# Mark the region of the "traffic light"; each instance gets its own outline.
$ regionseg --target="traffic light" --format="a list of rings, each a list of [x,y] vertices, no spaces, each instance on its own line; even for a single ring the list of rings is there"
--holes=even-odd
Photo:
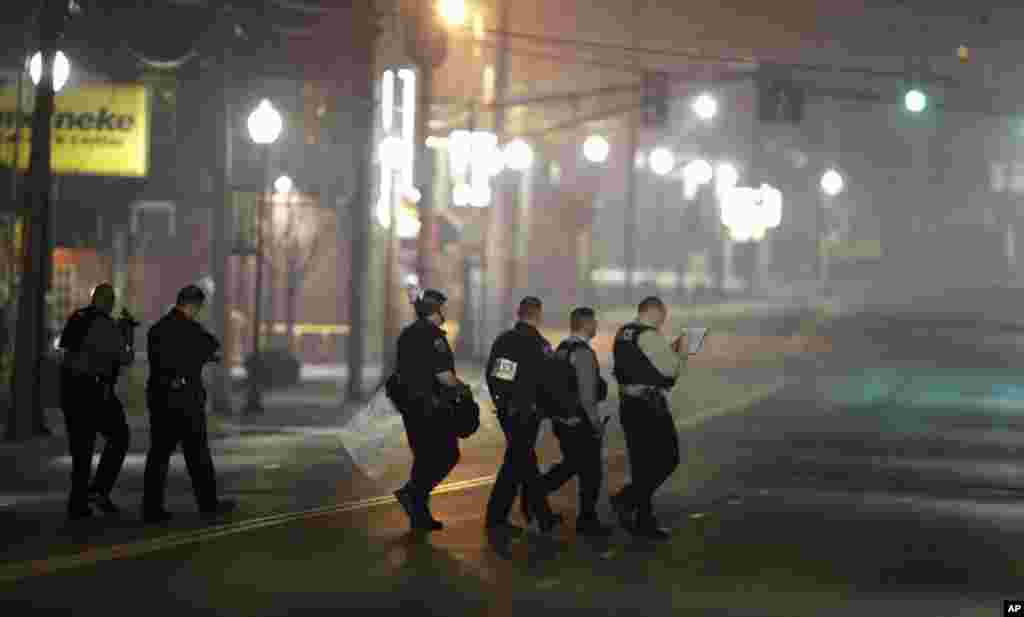
[[[644,75],[643,92],[643,117],[645,126],[661,128],[667,126],[669,121],[669,85],[668,76],[663,73],[648,73]]]
[[[804,98],[804,91],[791,81],[779,79],[761,78],[758,82],[758,99],[757,103],[758,119],[761,123],[770,124],[800,124],[803,116]]]
[[[920,89],[914,88],[905,93],[904,100],[904,105],[907,110],[915,114],[923,112],[927,108],[928,102],[927,95]]]

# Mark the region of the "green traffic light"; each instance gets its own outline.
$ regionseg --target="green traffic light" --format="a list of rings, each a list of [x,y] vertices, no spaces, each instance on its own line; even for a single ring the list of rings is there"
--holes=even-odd
[[[913,113],[921,113],[927,106],[927,96],[922,91],[915,89],[906,92],[904,101],[906,109]]]

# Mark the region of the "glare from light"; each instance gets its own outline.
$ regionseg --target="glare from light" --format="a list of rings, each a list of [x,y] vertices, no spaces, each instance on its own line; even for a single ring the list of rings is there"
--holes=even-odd
[[[397,220],[396,235],[401,239],[411,239],[417,237],[421,228],[421,224],[416,215],[405,208],[399,208],[397,214]]]
[[[705,159],[698,159],[688,163],[684,169],[684,178],[688,181],[698,185],[706,184],[712,180],[713,176],[713,170],[711,165]]]
[[[448,138],[442,137],[432,136],[428,136],[425,141],[426,146],[431,149],[437,149],[442,150],[447,149],[448,145]]]
[[[761,189],[761,212],[760,223],[767,229],[778,227],[781,222],[783,202],[783,197],[781,191],[770,185],[766,184],[762,184]]]
[[[385,70],[382,81],[382,103],[381,107],[382,111],[382,127],[385,132],[390,132],[393,123],[394,113],[395,87],[395,76],[393,70]]]
[[[448,141],[448,151],[451,175],[455,178],[460,178],[464,177],[470,164],[472,156],[472,149],[471,132],[463,130],[456,130],[450,133]]]
[[[61,51],[57,51],[55,57],[53,67],[53,84],[55,93],[60,91],[66,83],[70,76],[70,63],[66,55]],[[42,77],[42,56],[41,52],[36,52],[31,59],[29,65],[29,70],[30,76],[34,85],[38,85]]]
[[[475,179],[477,175],[490,177],[498,175],[504,167],[504,160],[501,151],[498,147],[498,139],[496,134],[488,131],[473,131],[471,135],[471,172]]]
[[[269,145],[275,142],[281,134],[283,127],[283,121],[281,115],[267,99],[263,99],[248,118],[248,128],[250,135],[254,142],[260,145]]]
[[[397,74],[402,83],[402,137],[408,150],[402,171],[402,181],[410,185],[413,181],[413,172],[415,161],[415,131],[416,93],[416,73],[410,69],[400,69]]]
[[[906,93],[904,101],[906,108],[913,113],[919,113],[923,111],[927,105],[927,96],[919,90],[913,89]]]
[[[485,33],[484,26],[484,20],[482,12],[476,12],[474,19],[474,32],[475,36],[478,40],[483,38]]]
[[[658,175],[664,176],[670,173],[675,166],[675,158],[671,151],[666,148],[658,147],[651,151],[649,158],[649,163],[653,172]]]
[[[532,149],[528,143],[521,139],[515,139],[505,146],[504,153],[505,164],[510,168],[514,170],[521,171],[528,169],[533,163],[533,153]]]
[[[838,195],[844,190],[844,180],[841,174],[837,171],[833,169],[829,169],[822,175],[821,182],[821,188],[826,195],[833,197]]]
[[[706,121],[712,119],[717,115],[718,107],[717,100],[710,94],[706,93],[702,93],[693,101],[693,111],[699,118]]]
[[[405,168],[409,152],[403,139],[394,136],[387,136],[381,142],[379,148],[379,159],[386,168],[392,170],[399,170]]]
[[[445,23],[450,26],[459,26],[463,25],[466,19],[466,4],[464,0],[440,0],[438,4],[438,11]]]
[[[597,135],[592,135],[586,139],[583,145],[583,152],[586,159],[593,163],[602,163],[607,160],[610,150],[610,146],[607,140],[603,136]]]
[[[459,183],[455,185],[453,192],[453,204],[458,207],[462,207],[470,205],[472,194],[472,189],[470,185],[466,183]]]
[[[489,184],[481,184],[479,185],[473,185],[470,194],[470,204],[475,207],[480,208],[486,207],[491,204],[492,196],[492,190]]]
[[[767,230],[777,227],[781,222],[783,200],[781,191],[767,184],[762,184],[759,189],[748,187],[735,187],[724,194],[721,203],[721,223],[728,228],[731,238],[737,242],[756,241],[762,240]]]
[[[288,193],[292,190],[293,186],[293,182],[291,178],[286,175],[282,175],[275,180],[274,185],[275,190],[279,193]]]
[[[716,193],[720,198],[737,185],[739,180],[739,174],[735,166],[730,163],[720,163],[716,168],[714,172],[716,187]]]
[[[415,186],[407,186],[402,189],[401,194],[403,198],[411,204],[418,204],[422,197],[421,193]]]

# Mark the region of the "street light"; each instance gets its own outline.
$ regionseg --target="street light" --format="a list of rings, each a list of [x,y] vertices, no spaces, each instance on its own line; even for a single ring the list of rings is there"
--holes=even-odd
[[[844,181],[842,175],[837,171],[833,169],[829,169],[822,175],[821,182],[821,187],[824,193],[831,197],[835,197],[843,191],[844,185]]]
[[[649,158],[649,163],[653,172],[658,175],[664,176],[670,173],[675,166],[675,161],[674,156],[671,151],[663,147],[658,147],[651,152]]]
[[[517,171],[523,171],[529,168],[533,162],[533,154],[532,149],[528,143],[521,139],[515,139],[505,146],[504,153],[505,163],[510,168]]]
[[[712,119],[717,115],[718,105],[716,100],[710,93],[702,93],[693,101],[693,110],[698,117],[703,120],[708,121]]]
[[[253,360],[258,359],[260,348],[260,329],[262,313],[263,227],[266,205],[270,198],[269,192],[270,176],[270,149],[282,132],[283,122],[281,115],[267,99],[263,99],[248,118],[247,126],[253,142],[264,148],[265,195],[258,207],[257,216],[256,276],[254,294],[253,329]],[[263,412],[262,399],[262,385],[249,374],[249,399],[245,408],[246,412]],[[258,370],[256,361],[250,363],[250,367]]]
[[[828,205],[827,201],[839,195],[844,189],[844,178],[836,169],[828,169],[822,176],[821,180],[822,198],[817,210],[816,223],[816,240],[817,258],[815,263],[818,282],[822,287],[823,291],[827,294],[827,284],[829,265],[829,258],[827,246],[822,245],[822,240],[825,228],[825,212]]]
[[[70,77],[70,63],[66,55],[62,51],[57,51],[55,56],[53,70],[53,84],[55,92],[60,91]],[[41,78],[42,70],[42,57],[41,52],[36,52],[31,59],[29,63],[29,73],[34,85],[38,85]]]
[[[608,142],[603,136],[597,135],[592,135],[586,139],[583,145],[583,152],[586,159],[593,163],[602,163],[606,161],[610,151],[610,146]]]
[[[283,128],[283,121],[280,114],[267,99],[263,99],[249,117],[247,125],[251,137],[257,145],[271,145],[278,139]]]
[[[278,177],[274,184],[275,191],[282,194],[286,194],[290,193],[293,187],[293,181],[288,175],[283,175]]]
[[[904,102],[906,109],[913,113],[921,113],[927,106],[927,97],[921,90],[913,89],[905,93]]]
[[[441,0],[438,4],[438,11],[444,21],[450,26],[460,26],[464,24],[466,17],[466,5],[464,0]]]

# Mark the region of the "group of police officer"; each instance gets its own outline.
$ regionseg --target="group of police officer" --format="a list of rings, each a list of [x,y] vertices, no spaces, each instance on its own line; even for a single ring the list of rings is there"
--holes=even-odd
[[[94,507],[111,515],[121,511],[110,496],[128,451],[131,432],[115,388],[122,369],[134,360],[134,329],[139,325],[125,310],[117,321],[112,316],[117,294],[108,282],[94,288],[90,305],[72,313],[61,334],[61,405],[65,420],[72,462],[72,479],[68,507],[68,518],[77,520],[94,516]],[[209,447],[205,407],[206,395],[202,379],[203,365],[219,360],[220,343],[196,320],[205,303],[205,294],[199,286],[189,285],[179,292],[175,306],[151,327],[147,335],[147,351],[150,369],[145,392],[151,427],[144,477],[143,519],[151,523],[164,523],[172,518],[163,505],[170,457],[180,442],[200,512],[211,517],[232,512],[235,502],[217,498],[215,472]],[[96,473],[92,477],[92,461],[97,432],[103,436],[106,442]]]
[[[544,303],[529,295],[519,303],[516,325],[495,339],[485,369],[485,376],[507,444],[505,455],[487,505],[485,526],[492,531],[516,531],[508,518],[517,494],[525,520],[547,534],[564,520],[550,506],[547,497],[574,476],[579,476],[578,535],[608,538],[613,530],[598,519],[597,506],[603,474],[602,442],[609,417],[601,415],[598,404],[607,398],[608,389],[591,343],[597,332],[598,320],[593,308],[579,307],[570,313],[570,335],[555,350],[540,332]],[[626,438],[632,481],[609,499],[621,526],[636,536],[657,540],[670,537],[653,515],[652,496],[680,463],[678,434],[670,412],[667,396],[686,364],[685,334],[670,343],[660,332],[667,319],[667,307],[658,297],[648,297],[639,304],[637,318],[617,331],[613,348],[614,376],[620,387],[620,420]],[[447,298],[438,290],[420,290],[413,303],[418,319],[403,330],[398,340],[396,371],[388,393],[402,414],[414,460],[409,482],[394,494],[416,530],[440,530],[444,526],[431,515],[428,502],[431,491],[452,471],[459,459],[458,439],[451,427],[451,407],[444,404],[446,391],[468,392],[469,387],[456,376],[454,360],[443,329]],[[540,424],[550,418],[564,458],[543,474],[539,471],[536,447]]]

